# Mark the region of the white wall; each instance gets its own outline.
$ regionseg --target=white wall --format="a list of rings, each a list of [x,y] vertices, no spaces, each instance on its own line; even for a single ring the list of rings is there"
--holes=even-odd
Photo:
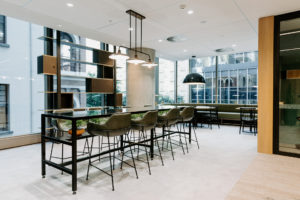
[[[44,81],[43,76],[37,74],[37,56],[43,54],[43,41],[36,39],[43,35],[43,27],[35,25],[30,25],[30,23],[8,17],[7,18],[7,43],[10,47],[8,48],[0,47],[0,84],[9,84],[9,94],[10,122],[10,130],[13,131],[13,136],[35,132],[39,132],[41,111],[37,111],[44,108],[44,99],[43,94],[37,91],[43,91],[44,85]]]

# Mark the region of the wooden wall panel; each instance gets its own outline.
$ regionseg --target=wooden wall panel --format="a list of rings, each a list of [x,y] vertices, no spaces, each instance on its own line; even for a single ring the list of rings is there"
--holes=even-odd
[[[28,145],[39,143],[41,142],[41,135],[39,134],[26,134],[28,135],[14,136],[10,137],[0,138],[0,150],[4,149],[11,148]]]
[[[273,78],[274,62],[274,16],[259,18],[258,58],[258,148],[258,152],[262,153],[273,154],[273,84],[274,76]]]

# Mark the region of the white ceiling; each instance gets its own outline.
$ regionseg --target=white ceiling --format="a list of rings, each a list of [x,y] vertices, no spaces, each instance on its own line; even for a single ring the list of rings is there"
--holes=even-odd
[[[235,43],[234,52],[257,50],[257,40],[258,18],[265,16],[276,15],[293,11],[300,10],[300,0],[0,0],[0,13],[9,16],[33,22],[42,25],[90,38],[117,45],[124,45],[128,46],[129,34],[128,27],[129,17],[124,11],[132,9],[142,14],[147,18],[143,22],[143,46],[155,49],[158,55],[164,57],[174,59],[182,59],[187,58],[193,55],[200,56],[205,56],[216,55],[214,49],[231,47]],[[180,35],[185,36],[188,40],[178,43],[171,43],[165,40],[168,36]],[[183,10],[179,8],[179,4],[186,4],[186,8]],[[66,6],[66,3],[73,3],[75,7],[71,8]],[[195,12],[191,15],[186,14],[189,9]],[[163,39],[163,42],[158,42],[159,39]]]

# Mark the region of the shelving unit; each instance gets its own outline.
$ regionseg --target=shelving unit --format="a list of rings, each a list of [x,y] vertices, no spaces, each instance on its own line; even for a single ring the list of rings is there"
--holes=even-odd
[[[115,61],[109,58],[112,53],[107,51],[82,45],[60,40],[61,31],[56,31],[56,38],[53,37],[53,29],[47,29],[46,36],[42,36],[38,38],[46,42],[50,46],[52,47],[48,56],[54,57],[56,62],[56,73],[48,74],[50,73],[43,73],[44,71],[47,72],[47,62],[40,62],[44,61],[39,57],[38,68],[44,70],[37,70],[41,74],[45,74],[47,77],[48,83],[50,86],[42,92],[47,96],[48,106],[45,110],[50,110],[68,108],[73,108],[73,97],[76,94],[105,94],[107,104],[111,106],[116,106],[116,75],[115,77],[116,71]],[[86,76],[67,75],[61,74],[61,62],[80,63],[78,64],[94,65],[97,69],[97,77],[94,78]],[[73,59],[61,57],[61,45],[66,45],[71,47],[85,50],[92,51],[93,55],[93,62],[84,60]],[[85,78],[86,86],[85,92],[61,92],[61,81],[62,77],[68,77]],[[52,55],[54,51],[53,49],[54,47],[53,43],[56,43],[56,51],[57,53],[56,58]],[[56,77],[56,91],[54,91],[54,78],[52,77]],[[72,94],[72,101],[70,99]],[[72,103],[65,103],[71,101]],[[53,62],[52,67],[53,69]]]

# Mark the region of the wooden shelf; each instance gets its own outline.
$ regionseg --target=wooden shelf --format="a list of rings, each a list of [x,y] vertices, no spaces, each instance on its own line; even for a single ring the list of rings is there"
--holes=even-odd
[[[98,107],[85,107],[75,108],[71,108],[72,110],[76,112],[76,111],[78,112],[83,111],[96,110],[100,110],[108,108],[108,106],[100,106]],[[39,109],[38,111],[50,112],[60,110],[65,110],[63,109]]]
[[[95,66],[101,65],[107,67],[113,68],[113,67],[112,65],[108,65],[100,63],[91,62],[79,60],[64,58],[62,56],[61,61],[63,61],[75,63],[85,64],[92,65],[97,65]]]
[[[112,52],[102,50],[98,48],[94,48],[86,46],[80,44],[64,41],[59,42],[63,45],[67,45],[68,46],[85,50],[93,51],[93,54],[97,54],[100,56],[97,56],[98,60],[105,60],[106,63],[96,62],[90,62],[78,60],[76,60],[65,58],[61,58],[61,60],[77,63],[95,65],[102,65],[108,67],[114,67],[114,65],[115,61],[111,59],[108,58],[111,53],[112,55]],[[56,41],[56,39],[54,38],[43,36],[42,36],[38,38],[38,39],[46,41]],[[110,64],[105,64],[108,63]]]
[[[90,51],[96,50],[100,51],[109,52],[107,51],[102,50],[99,48],[94,48],[86,46],[79,44],[74,43],[65,41],[61,41],[61,44],[70,46],[78,48],[88,50],[92,50]],[[43,40],[50,41],[48,40],[56,41],[56,39],[54,38],[43,36],[39,37],[38,39]],[[110,51],[109,53],[111,53]]]
[[[66,94],[70,93],[77,94],[112,94],[114,93],[102,92],[61,92],[61,94]],[[57,93],[56,91],[39,91],[38,93],[52,94]]]

